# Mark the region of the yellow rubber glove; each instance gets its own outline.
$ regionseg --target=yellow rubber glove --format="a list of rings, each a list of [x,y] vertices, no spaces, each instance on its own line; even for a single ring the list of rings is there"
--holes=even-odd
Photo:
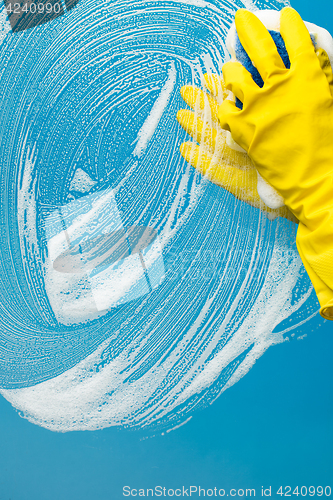
[[[333,319],[333,123],[332,70],[323,51],[317,56],[309,34],[301,18],[294,9],[287,7],[281,11],[280,32],[285,42],[292,68],[286,69],[267,30],[255,15],[244,9],[239,10],[235,17],[236,29],[242,45],[257,68],[264,82],[263,89],[257,86],[250,75],[240,63],[230,62],[223,65],[223,74],[227,89],[231,90],[243,103],[243,109],[239,110],[232,101],[224,101],[217,112],[221,127],[230,131],[235,141],[247,151],[259,173],[283,198],[286,204],[300,222],[296,242],[302,260],[315,288],[321,307],[320,314],[327,319]]]
[[[194,86],[185,86],[180,90],[184,101],[195,111],[181,110],[177,113],[177,118],[180,124],[199,145],[193,142],[186,142],[181,145],[180,152],[185,159],[212,182],[226,189],[236,197],[255,207],[267,212],[269,218],[274,218],[278,216],[282,216],[296,222],[297,220],[285,206],[278,209],[270,209],[260,198],[257,191],[257,173],[248,155],[230,148],[227,144],[226,132],[220,126],[218,120],[218,107],[227,98],[228,94],[222,79],[216,75],[208,74],[204,76],[204,85],[210,91],[210,95]]]

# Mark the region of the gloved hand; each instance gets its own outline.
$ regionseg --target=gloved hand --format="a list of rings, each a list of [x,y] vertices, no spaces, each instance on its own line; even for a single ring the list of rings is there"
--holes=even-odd
[[[238,109],[233,101],[224,101],[218,109],[218,117],[221,127],[230,131],[235,141],[246,150],[260,174],[283,198],[286,205],[300,222],[296,242],[302,260],[315,288],[321,306],[320,315],[333,320],[333,125],[332,70],[324,50],[317,56],[309,34],[301,18],[294,9],[287,7],[281,11],[280,31],[286,45],[292,68],[286,69],[267,30],[255,15],[244,9],[237,11],[235,19],[237,32],[243,46],[258,70],[264,82],[264,86],[260,88],[240,63],[230,62],[223,65],[223,74],[227,89],[231,90],[243,103],[243,110]]]
[[[199,145],[194,142],[186,142],[181,145],[180,152],[185,159],[212,182],[226,189],[236,197],[255,207],[267,212],[269,218],[280,216],[296,222],[297,220],[285,206],[278,209],[270,209],[260,198],[257,191],[257,171],[248,155],[228,146],[227,135],[220,125],[218,119],[218,109],[223,100],[227,98],[228,94],[223,81],[219,76],[211,74],[205,74],[203,83],[209,91],[210,95],[194,86],[184,86],[181,90],[181,94],[185,102],[191,107],[193,111],[181,110],[177,113],[177,119],[181,125]]]

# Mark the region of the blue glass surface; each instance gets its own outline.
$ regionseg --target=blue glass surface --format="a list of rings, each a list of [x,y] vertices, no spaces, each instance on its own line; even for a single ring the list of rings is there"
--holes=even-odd
[[[244,377],[209,406],[189,414],[192,418],[187,424],[168,433],[165,429],[131,431],[112,428],[89,432],[53,433],[22,418],[4,398],[0,400],[0,437],[1,447],[0,498],[25,500],[82,499],[122,499],[122,487],[151,488],[160,485],[169,488],[196,485],[205,488],[256,488],[258,497],[262,486],[277,489],[281,486],[331,486],[333,461],[332,402],[332,325],[317,316],[296,330],[297,334],[287,342],[270,348]],[[2,225],[3,249],[8,240],[13,241],[3,266],[11,266],[13,279],[20,274],[21,300],[13,286],[13,280],[7,283],[8,293],[3,324],[20,320],[26,326],[23,344],[18,329],[15,341],[3,330],[2,388],[22,387],[46,380],[73,366],[96,348],[110,333],[110,318],[94,319],[94,328],[89,324],[59,325],[46,299],[44,310],[40,309],[41,297],[32,295],[27,283],[21,278],[24,274],[15,233],[6,233],[15,212],[17,193],[10,190]],[[124,173],[134,165],[129,163],[134,141],[158,93],[154,88],[157,80],[167,81],[171,57],[161,49],[159,75],[153,61],[147,60],[144,88],[151,89],[152,97],[138,112],[130,99],[122,117],[116,116],[114,130],[98,119],[87,149],[83,148],[82,155],[67,161],[71,151],[81,151],[76,145],[85,136],[82,116],[75,126],[75,110],[81,95],[68,93],[64,97],[61,130],[64,136],[58,138],[63,159],[56,155],[44,161],[44,152],[48,152],[49,131],[40,116],[29,133],[42,140],[39,183],[40,217],[44,220],[68,199],[62,169],[87,165],[91,159],[83,156],[103,137],[107,138],[98,151],[103,158],[98,165],[100,173],[87,169],[92,179],[101,179],[101,186],[116,186]],[[119,194],[118,207],[128,226],[137,222],[138,214],[145,213],[141,223],[149,225],[152,216],[169,210],[167,197],[152,196],[155,186],[137,176],[131,185],[133,197],[136,189],[145,195],[129,216],[124,208],[128,202],[128,194]],[[163,258],[167,269],[171,269],[173,251],[178,253],[186,241],[195,246],[194,226],[224,224],[212,215],[220,203],[218,192],[214,187],[208,187],[191,224],[166,251]],[[328,2],[313,3],[295,0],[292,4],[305,19],[333,30],[326,14],[331,8]],[[114,351],[106,351],[106,360],[113,358],[126,340],[123,329],[117,332],[116,323],[136,312],[135,330],[147,316],[130,301],[112,319],[112,326],[117,333]],[[193,23],[192,29],[197,39],[192,42],[184,32],[182,57],[196,53],[199,38],[202,48],[209,40],[212,32]],[[39,58],[47,57],[50,37],[41,37],[40,54],[29,47],[25,57],[18,53],[17,62],[27,65],[25,75],[38,65]],[[269,245],[262,266],[251,278],[247,292],[253,302],[259,292],[255,285],[268,265],[273,249]],[[17,141],[26,124],[22,114],[17,124],[14,106],[7,126]],[[253,226],[245,246],[245,255],[253,245],[258,225],[256,211],[250,209]],[[165,152],[167,170],[158,174],[173,176],[171,172],[187,168],[176,159],[173,164]],[[235,219],[235,230],[247,213],[238,203],[230,201]],[[106,95],[112,81],[99,82],[101,56],[96,47],[96,86],[104,85]],[[190,70],[175,58],[182,76],[179,86],[191,78]],[[118,139],[111,149],[109,145],[115,134],[127,136],[128,154],[119,146],[125,142]],[[214,292],[214,280],[208,287],[206,281],[195,284],[201,294]],[[263,240],[274,241],[271,226],[265,225],[260,229]],[[165,122],[178,147],[182,134],[170,125],[172,120]],[[42,77],[30,92],[47,92],[49,88]],[[71,84],[77,89],[84,85],[73,66]],[[11,42],[14,50],[20,42],[29,46],[29,34],[24,34]],[[53,114],[51,106],[42,112],[38,106],[29,108],[32,124],[35,112]],[[192,287],[188,301],[205,300]],[[162,304],[155,290],[149,300],[155,308]],[[244,247],[239,246],[234,256],[235,263],[244,257]],[[126,94],[126,84],[120,78],[113,84]],[[115,49],[113,64],[121,70],[121,58]],[[170,110],[175,113],[182,103],[176,97]],[[143,209],[150,198],[156,204],[147,213]],[[19,74],[15,79],[16,91],[24,87]],[[312,295],[309,315],[317,309],[317,303]],[[55,80],[62,71],[55,67],[49,78]],[[81,35],[67,41],[76,48]],[[193,264],[192,254],[182,265],[189,268]],[[128,63],[134,67],[138,56],[136,51]],[[10,155],[2,168],[11,170]],[[174,280],[164,292],[168,294],[176,284]],[[12,185],[16,185],[17,171],[13,171]],[[179,42],[179,36],[171,39],[170,46]],[[239,321],[243,320],[248,310],[245,306]],[[131,120],[134,113],[142,113],[142,117]],[[188,182],[200,185],[200,180],[192,178]],[[153,169],[147,171],[147,177],[155,175]],[[305,334],[306,338],[297,341],[296,336]],[[191,200],[184,199],[184,211]],[[231,374],[224,374],[223,385]],[[66,183],[74,178],[69,172]],[[211,240],[206,242],[208,251],[212,244]],[[223,247],[218,257],[223,261]],[[36,284],[35,294],[42,289]],[[94,102],[94,86],[90,98]],[[14,78],[8,69],[8,79]],[[100,101],[95,101],[97,113]],[[215,237],[215,248],[219,248]]]

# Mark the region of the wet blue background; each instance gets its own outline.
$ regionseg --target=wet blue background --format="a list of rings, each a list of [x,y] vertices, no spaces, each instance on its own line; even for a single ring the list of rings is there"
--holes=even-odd
[[[272,485],[272,492],[282,485],[301,486],[333,485],[333,323],[324,322],[316,331],[311,330],[321,321],[316,319],[303,327],[302,333],[309,333],[305,339],[270,348],[257,362],[248,374],[207,409],[196,413],[188,424],[163,436],[149,437],[144,432],[107,429],[100,431],[56,434],[33,425],[21,418],[6,400],[0,398],[0,500],[117,500],[122,498],[122,487],[145,488],[159,485],[171,488],[194,485],[206,488],[256,488],[259,497],[261,488]],[[291,3],[301,14],[303,18],[333,31],[332,8],[331,1],[315,1],[296,0]],[[272,498],[280,498],[272,493]]]

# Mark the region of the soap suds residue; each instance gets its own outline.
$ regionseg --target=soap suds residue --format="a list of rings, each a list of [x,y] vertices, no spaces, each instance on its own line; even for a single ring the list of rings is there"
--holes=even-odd
[[[81,193],[86,193],[90,191],[96,184],[96,181],[93,180],[89,175],[89,174],[80,168],[78,168],[75,172],[74,176],[70,184],[69,191],[75,191]]]
[[[81,0],[72,13],[39,28],[42,36],[35,39],[33,30],[26,34],[5,34],[0,50],[5,64],[1,69],[2,86],[18,99],[1,101],[2,129],[12,133],[3,135],[0,146],[2,193],[5,221],[1,244],[4,284],[0,290],[3,313],[0,319],[0,393],[29,421],[54,431],[92,430],[113,426],[150,427],[158,424],[173,430],[192,417],[195,409],[212,403],[223,391],[237,382],[269,347],[285,341],[287,333],[312,316],[316,308],[311,286],[295,248],[295,225],[285,220],[272,221],[208,181],[180,158],[179,145],[187,137],[176,121],[177,110],[185,106],[179,94],[180,86],[192,82],[199,86],[205,71],[217,72],[226,56],[225,38],[236,9],[249,4],[240,0],[215,2],[146,2],[144,7],[132,0],[117,3],[103,2],[107,9],[87,0]],[[99,264],[92,268],[88,258],[96,240],[103,250],[93,257]],[[284,1],[259,2],[262,8],[282,8]],[[109,255],[109,244],[104,248],[103,237],[112,239],[115,254]]]
[[[138,133],[138,141],[134,151],[132,155],[140,157],[145,150],[157,127],[160,121],[163,112],[167,106],[176,81],[176,72],[174,64],[172,63],[168,73],[168,78],[161,90],[161,92],[154,104],[152,109]]]

